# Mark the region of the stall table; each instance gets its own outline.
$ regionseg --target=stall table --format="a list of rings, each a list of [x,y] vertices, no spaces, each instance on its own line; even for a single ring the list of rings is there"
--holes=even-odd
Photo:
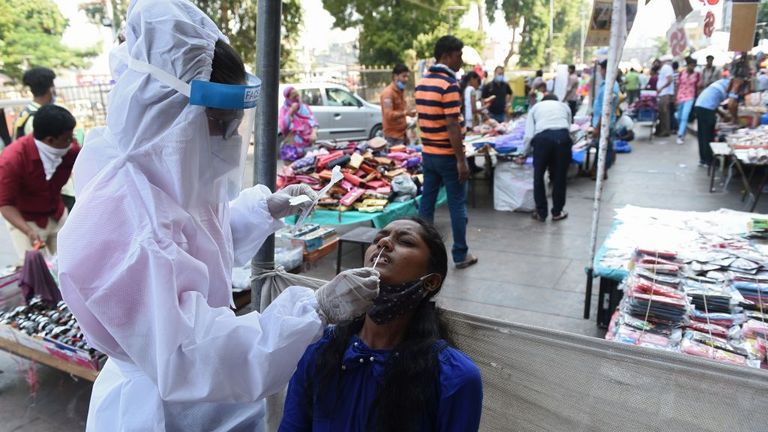
[[[319,209],[314,211],[305,221],[305,223],[315,223],[321,225],[345,225],[361,223],[368,223],[377,228],[382,228],[394,220],[404,217],[418,215],[418,206],[421,201],[421,196],[420,196],[405,202],[391,203],[381,212],[369,213],[354,211],[347,211],[343,212],[331,210],[325,210]],[[438,195],[436,206],[444,205],[447,201],[446,191],[443,188]],[[286,218],[286,222],[290,224],[295,224],[297,216]]]
[[[89,381],[94,382],[99,372],[64,360],[53,356],[53,355],[30,348],[20,344],[12,340],[0,337],[0,350],[53,368]]]
[[[636,247],[655,248],[677,252],[682,257],[701,251],[702,245],[720,250],[728,250],[722,246],[734,241],[744,241],[743,235],[747,230],[748,221],[755,217],[766,217],[761,215],[722,209],[710,212],[689,212],[627,206],[618,210],[608,235],[598,250],[593,263],[594,276],[600,278],[597,309],[597,324],[601,327],[607,327],[613,312],[623,297],[623,293],[619,288],[620,283],[629,275],[629,261]],[[750,240],[748,244],[762,248],[768,262],[768,248],[763,240]],[[592,299],[585,297],[585,303]]]

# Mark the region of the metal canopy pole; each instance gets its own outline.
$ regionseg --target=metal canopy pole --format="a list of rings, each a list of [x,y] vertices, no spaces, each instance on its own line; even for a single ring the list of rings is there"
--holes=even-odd
[[[257,22],[257,56],[256,73],[262,82],[261,92],[257,107],[254,135],[255,139],[254,168],[254,183],[264,185],[274,191],[276,184],[276,178],[278,106],[278,94],[280,66],[281,2],[273,0],[258,0]],[[274,236],[270,235],[252,261],[253,269],[274,266]],[[251,310],[259,310],[263,281],[253,280],[251,287]]]
[[[626,36],[626,11],[625,0],[613,0],[610,44],[605,81],[605,85],[600,124],[601,125],[598,152],[595,193],[593,207],[593,213],[590,242],[590,259],[587,271],[587,283],[585,295],[584,314],[584,319],[588,319],[590,314],[592,289],[598,229],[599,215],[604,184],[603,180],[604,176],[607,151],[607,146],[611,144],[609,138],[611,117],[613,108],[612,103],[614,95],[614,86]]]

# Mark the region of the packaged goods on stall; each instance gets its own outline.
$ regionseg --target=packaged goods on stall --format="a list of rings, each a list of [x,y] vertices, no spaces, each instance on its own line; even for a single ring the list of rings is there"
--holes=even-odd
[[[294,232],[290,227],[283,228],[275,233],[275,237],[279,245],[288,252],[298,248],[305,252],[312,252],[321,248],[337,240],[338,234],[335,228],[321,226],[317,224],[311,223],[303,226]]]
[[[764,219],[751,214],[722,210],[717,212],[697,213],[633,208],[622,215],[622,223],[612,235],[619,231],[624,239],[610,239],[605,243],[612,246],[610,261],[617,267],[622,256],[626,261],[622,266],[629,271],[621,286],[626,294],[612,318],[606,339],[631,344],[680,352],[729,364],[766,367],[765,340],[768,336],[768,301],[767,247],[757,242],[751,242],[745,238],[753,219]],[[630,247],[629,241],[654,246],[645,248]]]
[[[747,359],[742,356],[726,351],[711,347],[707,345],[694,341],[690,339],[684,338],[680,346],[680,352],[702,358],[707,358],[718,362],[742,366],[747,365]]]
[[[748,236],[752,238],[768,238],[768,219],[762,219],[754,218],[749,222],[748,229]]]
[[[420,150],[413,146],[398,145],[387,148],[386,141],[376,138],[367,142],[331,143],[320,143],[323,147],[311,150],[306,156],[279,170],[277,186],[281,188],[289,184],[304,183],[319,191],[333,181],[333,168],[340,168],[340,178],[317,203],[317,208],[339,211],[379,212],[384,210],[389,202],[413,199],[418,195],[420,182],[413,180],[420,174],[422,161]],[[394,181],[397,186],[397,190],[392,186]]]
[[[51,305],[40,297],[36,296],[31,299],[28,305],[20,306],[0,312],[0,326],[2,330],[0,337],[13,340],[33,349],[46,352],[54,356],[93,370],[99,370],[106,360],[106,356],[88,345],[83,333],[67,305],[62,301],[55,305]]]

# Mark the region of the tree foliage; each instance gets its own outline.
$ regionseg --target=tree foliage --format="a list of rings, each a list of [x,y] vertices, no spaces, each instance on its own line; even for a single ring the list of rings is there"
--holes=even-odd
[[[465,0],[323,0],[324,7],[335,19],[334,26],[341,29],[360,27],[359,46],[359,63],[370,65],[389,65],[404,61],[407,51],[415,49],[424,53],[426,43],[447,33],[449,12],[445,9],[449,6],[466,6],[470,2]],[[461,13],[457,12],[452,15],[452,23],[457,35],[463,34],[457,29]],[[421,35],[421,41],[417,40]]]
[[[508,62],[515,52],[515,46],[519,41],[519,65],[527,67],[542,67],[547,57],[547,49],[551,50],[551,61],[572,62],[575,57],[579,47],[579,38],[573,34],[579,32],[579,14],[584,2],[571,0],[554,0],[554,20],[553,25],[554,33],[551,46],[549,46],[549,2],[545,0],[486,0],[486,13],[490,22],[494,23],[496,10],[502,10],[506,25],[512,30],[518,29],[522,30],[522,40],[518,41],[513,36],[512,45],[506,60]]]
[[[256,33],[258,0],[192,0],[199,8],[211,18],[228,38],[234,49],[239,52],[247,64],[255,65],[256,53]],[[295,50],[303,20],[303,10],[301,6],[301,0],[282,0],[281,59],[281,68],[290,68],[296,65]],[[118,29],[124,20],[130,0],[99,0],[81,5],[93,22],[101,23],[106,10],[106,2],[110,1],[114,12],[113,23]]]
[[[36,66],[48,67],[54,69],[84,66],[85,59],[96,54],[96,50],[76,50],[62,45],[61,39],[68,22],[52,0],[37,0],[33,2],[25,0],[0,0],[0,71],[15,80],[19,80],[26,68]]]
[[[438,39],[448,33],[448,23],[442,23],[431,32],[418,35],[413,45],[417,58],[422,59],[432,58],[435,45]],[[483,51],[483,35],[479,31],[463,28],[454,28],[452,34],[461,40],[465,46],[469,46],[476,49],[479,53]]]

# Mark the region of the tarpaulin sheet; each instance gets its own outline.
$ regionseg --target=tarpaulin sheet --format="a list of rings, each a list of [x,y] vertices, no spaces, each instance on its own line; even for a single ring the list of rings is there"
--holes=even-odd
[[[405,202],[397,203],[390,203],[382,212],[368,213],[353,211],[342,212],[330,210],[315,210],[305,221],[305,223],[315,223],[321,225],[343,225],[370,222],[375,228],[382,228],[394,220],[404,217],[410,216],[414,216],[418,214],[418,205],[421,201],[421,195],[413,199]],[[444,188],[442,188],[438,195],[436,206],[438,207],[444,205],[447,201],[447,196]],[[295,223],[295,217],[286,218],[287,223],[291,224]]]
[[[655,431],[749,431],[766,430],[764,410],[768,403],[768,371],[725,365],[681,354],[628,345],[622,345],[596,338],[492,320],[445,310],[449,328],[458,348],[470,356],[481,370],[484,387],[483,411],[480,431],[565,431],[574,432]]]

